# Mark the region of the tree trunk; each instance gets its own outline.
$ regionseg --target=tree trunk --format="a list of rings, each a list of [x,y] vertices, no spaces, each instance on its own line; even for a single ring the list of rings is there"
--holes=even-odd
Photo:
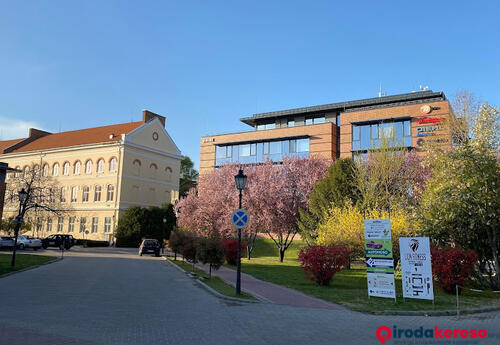
[[[252,236],[253,235],[250,235],[249,240],[247,246],[247,256],[248,260],[251,260],[251,254],[254,248],[255,244],[255,242],[257,234],[256,233]]]
[[[279,253],[280,251],[280,262],[283,263],[285,252],[285,250],[280,248]]]
[[[211,276],[212,264],[209,264],[209,279],[211,279]]]
[[[175,250],[174,253],[174,261],[176,261],[177,252]]]

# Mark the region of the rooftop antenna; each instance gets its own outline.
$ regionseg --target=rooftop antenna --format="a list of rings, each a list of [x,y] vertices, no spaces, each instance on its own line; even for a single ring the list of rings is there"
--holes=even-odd
[[[381,98],[382,96],[381,82],[379,85],[379,92],[378,97]]]
[[[430,88],[428,86],[424,86],[420,85],[420,87],[419,85],[420,91],[426,91]]]

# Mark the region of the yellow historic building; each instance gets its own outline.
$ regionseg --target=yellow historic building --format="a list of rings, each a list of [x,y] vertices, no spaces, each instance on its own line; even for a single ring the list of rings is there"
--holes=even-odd
[[[54,180],[59,190],[58,196],[69,210],[61,216],[30,214],[26,221],[30,223],[34,236],[43,237],[55,233],[71,234],[75,237],[102,240],[110,240],[121,213],[130,206],[159,206],[166,202],[174,203],[178,199],[181,153],[176,145],[165,129],[165,118],[144,109],[142,121],[56,133],[52,133],[31,129],[27,138],[4,141],[0,141],[0,161],[8,163],[9,167],[20,170],[19,174],[32,167],[41,168],[41,174]],[[17,210],[6,202],[3,218],[8,218],[17,215]],[[11,172],[7,177],[7,190],[9,181],[16,176]]]

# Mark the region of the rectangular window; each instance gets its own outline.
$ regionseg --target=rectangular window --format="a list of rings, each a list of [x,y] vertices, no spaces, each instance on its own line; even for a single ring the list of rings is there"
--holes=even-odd
[[[63,187],[61,188],[60,201],[61,202],[66,202],[66,189],[67,188]]]
[[[74,186],[71,191],[71,202],[75,202],[77,201],[78,187],[76,186]]]
[[[264,155],[268,155],[269,153],[269,149],[270,143],[268,142],[264,142],[263,145],[263,153]]]
[[[355,125],[352,125],[352,140],[354,141],[358,141],[360,140],[359,131],[359,126]]]
[[[265,129],[274,129],[276,127],[275,123],[270,123],[272,124],[267,124],[265,125]]]
[[[37,217],[36,230],[38,232],[42,230],[42,219],[41,217]]]
[[[282,152],[281,146],[281,142],[277,141],[273,142],[270,142],[270,148],[269,150],[270,154],[278,154]]]
[[[92,233],[97,233],[98,231],[98,219],[97,217],[93,217],[92,220]]]
[[[411,136],[411,124],[410,120],[406,120],[405,122],[404,120],[404,136]]]
[[[295,125],[295,121],[293,120],[289,120],[287,124],[287,127],[294,127]]]
[[[64,218],[62,217],[58,217],[57,232],[59,233],[63,232],[63,224]]]
[[[82,233],[84,233],[86,230],[86,219],[87,218],[83,217],[81,218],[80,219],[80,228],[79,232]]]
[[[297,152],[309,152],[309,139],[298,139],[296,142]]]
[[[296,140],[290,140],[289,143],[289,153],[293,153],[297,152],[297,144]]]
[[[68,230],[69,233],[74,232],[75,218],[76,217],[69,217]]]
[[[244,157],[246,156],[250,156],[250,144],[246,144],[244,145],[240,145],[239,150],[239,155]]]
[[[313,124],[313,120],[312,118],[308,118],[305,120],[305,124],[307,125],[311,125]]]
[[[257,125],[257,130],[262,130],[266,129],[266,126],[261,124],[262,125]]]
[[[325,123],[326,119],[325,120],[325,116],[320,116],[322,117],[317,117],[313,118],[313,122],[314,124],[318,124]]]
[[[52,218],[48,218],[47,221],[47,232],[52,232]]]
[[[379,131],[378,124],[372,124],[371,127],[371,138],[374,139],[378,139],[379,137]]]
[[[104,230],[105,233],[107,233],[111,232],[111,217],[105,217]]]
[[[94,202],[95,201],[100,201],[101,199],[101,195],[102,187],[100,186],[95,186]]]

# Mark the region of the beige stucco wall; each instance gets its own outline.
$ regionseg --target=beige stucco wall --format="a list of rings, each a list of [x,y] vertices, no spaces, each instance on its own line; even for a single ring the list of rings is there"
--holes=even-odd
[[[165,202],[175,202],[178,198],[181,155],[179,151],[159,122],[155,120],[142,126],[124,137],[118,142],[49,150],[41,152],[15,153],[0,155],[0,160],[9,164],[9,167],[17,167],[21,169],[32,164],[50,165],[49,176],[52,176],[54,163],[59,163],[59,175],[52,177],[59,187],[66,187],[66,201],[64,205],[69,210],[63,215],[64,219],[62,233],[70,233],[77,238],[84,238],[84,233],[80,233],[80,218],[86,218],[86,229],[89,233],[85,238],[102,240],[110,240],[120,215],[131,205],[146,206],[159,206]],[[36,217],[43,217],[43,225],[41,231],[36,232],[36,226],[32,224],[32,235],[44,237],[57,231],[58,216],[32,212],[29,216],[35,224]],[[3,219],[17,215],[17,209],[5,207]],[[107,185],[111,185],[115,188],[113,200],[106,201]],[[88,202],[82,202],[82,194],[84,185],[90,188]],[[97,173],[97,163],[100,158],[105,160],[104,173]],[[71,202],[71,190],[74,185],[78,187],[77,202]],[[109,162],[113,157],[117,159],[117,171],[109,171]],[[94,201],[95,186],[101,186],[101,201]],[[106,217],[111,218],[111,227],[109,232],[104,232],[104,224]],[[85,174],[85,162],[92,160],[92,170],[90,174]],[[68,231],[70,217],[76,217],[73,233]],[[63,175],[63,166],[66,161],[70,163],[69,175]],[[74,166],[77,161],[81,162],[80,174],[74,175]],[[97,232],[92,232],[92,218],[98,218]],[[52,231],[47,233],[47,220],[52,217]],[[137,160],[142,163],[138,171],[133,162]],[[153,140],[153,133],[157,133],[158,140]],[[157,165],[157,172],[154,173],[153,165]]]

